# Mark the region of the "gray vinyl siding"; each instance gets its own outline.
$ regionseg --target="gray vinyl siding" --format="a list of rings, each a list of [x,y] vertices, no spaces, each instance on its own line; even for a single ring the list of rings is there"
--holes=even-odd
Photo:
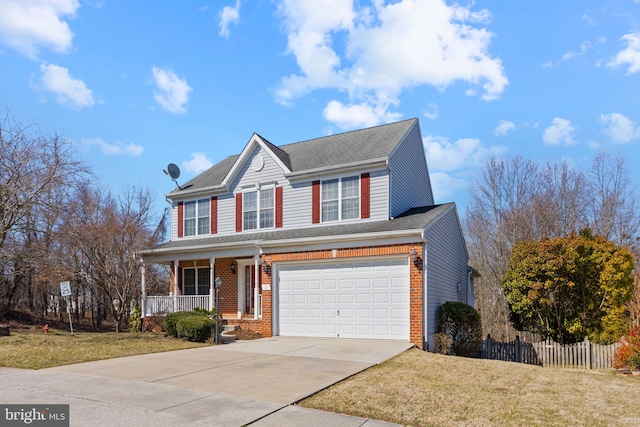
[[[279,186],[285,182],[283,171],[273,158],[258,145],[246,160],[235,179],[230,186],[231,193],[235,193],[241,191],[242,187],[254,185],[257,183],[264,183],[277,182]],[[262,169],[257,172],[252,169],[252,161],[260,154],[264,160],[264,165]]]
[[[370,173],[370,220],[380,220],[389,219],[389,201],[388,192],[389,184],[389,176],[388,171],[384,170],[385,171],[378,171]]]
[[[390,174],[390,216],[394,217],[413,207],[434,205],[434,203],[423,144],[417,122],[398,145],[389,158]]]
[[[218,197],[218,235],[235,233],[235,199],[233,194],[229,194]]]
[[[437,311],[442,304],[448,301],[454,301],[467,303],[468,255],[455,207],[453,206],[433,223],[425,232],[426,242],[427,309],[426,328],[426,336],[430,349],[433,350],[433,337],[436,332],[437,324]],[[460,292],[456,291],[458,283],[460,287]]]
[[[170,219],[170,240],[173,240],[177,238],[178,232],[178,223],[177,219],[178,215],[177,203],[172,203]]]
[[[312,186],[311,181],[306,181],[289,185],[283,189],[283,228],[303,228],[312,226]]]

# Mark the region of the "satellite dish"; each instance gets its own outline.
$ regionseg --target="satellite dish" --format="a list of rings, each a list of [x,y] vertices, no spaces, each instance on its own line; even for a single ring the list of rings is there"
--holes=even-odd
[[[168,168],[162,171],[171,178],[175,183],[178,188],[178,189],[183,190],[180,186],[177,181],[180,175],[180,170],[178,166],[175,164],[171,163],[166,167]]]
[[[178,179],[180,175],[180,170],[178,166],[176,164],[170,163],[167,168],[169,176],[174,180]]]

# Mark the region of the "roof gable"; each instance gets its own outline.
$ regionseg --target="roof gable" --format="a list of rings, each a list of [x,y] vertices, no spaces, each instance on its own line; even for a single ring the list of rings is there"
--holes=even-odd
[[[221,182],[222,185],[227,186],[233,181],[248,159],[256,146],[260,146],[278,165],[282,169],[284,173],[290,173],[291,171],[282,159],[289,160],[274,145],[265,140],[255,132],[252,137]],[[274,148],[279,151],[278,153],[274,152]]]

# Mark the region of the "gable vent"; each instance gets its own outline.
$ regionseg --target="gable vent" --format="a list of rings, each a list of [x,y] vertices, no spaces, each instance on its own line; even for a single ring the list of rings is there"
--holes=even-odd
[[[258,172],[263,169],[264,165],[264,159],[261,155],[257,155],[252,161],[251,166],[254,171]]]

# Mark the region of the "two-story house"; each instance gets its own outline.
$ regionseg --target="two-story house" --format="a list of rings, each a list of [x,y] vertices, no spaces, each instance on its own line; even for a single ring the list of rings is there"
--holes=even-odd
[[[254,133],[240,154],[225,159],[166,196],[172,205],[171,240],[141,252],[143,262],[171,265],[171,296],[146,296],[143,274],[143,316],[200,306],[211,308],[216,278],[220,278],[220,314],[225,322],[270,335],[407,340],[426,350],[433,341],[438,306],[447,301],[473,302],[468,254],[454,203],[435,205],[418,119],[411,119],[385,125],[279,146]]]

